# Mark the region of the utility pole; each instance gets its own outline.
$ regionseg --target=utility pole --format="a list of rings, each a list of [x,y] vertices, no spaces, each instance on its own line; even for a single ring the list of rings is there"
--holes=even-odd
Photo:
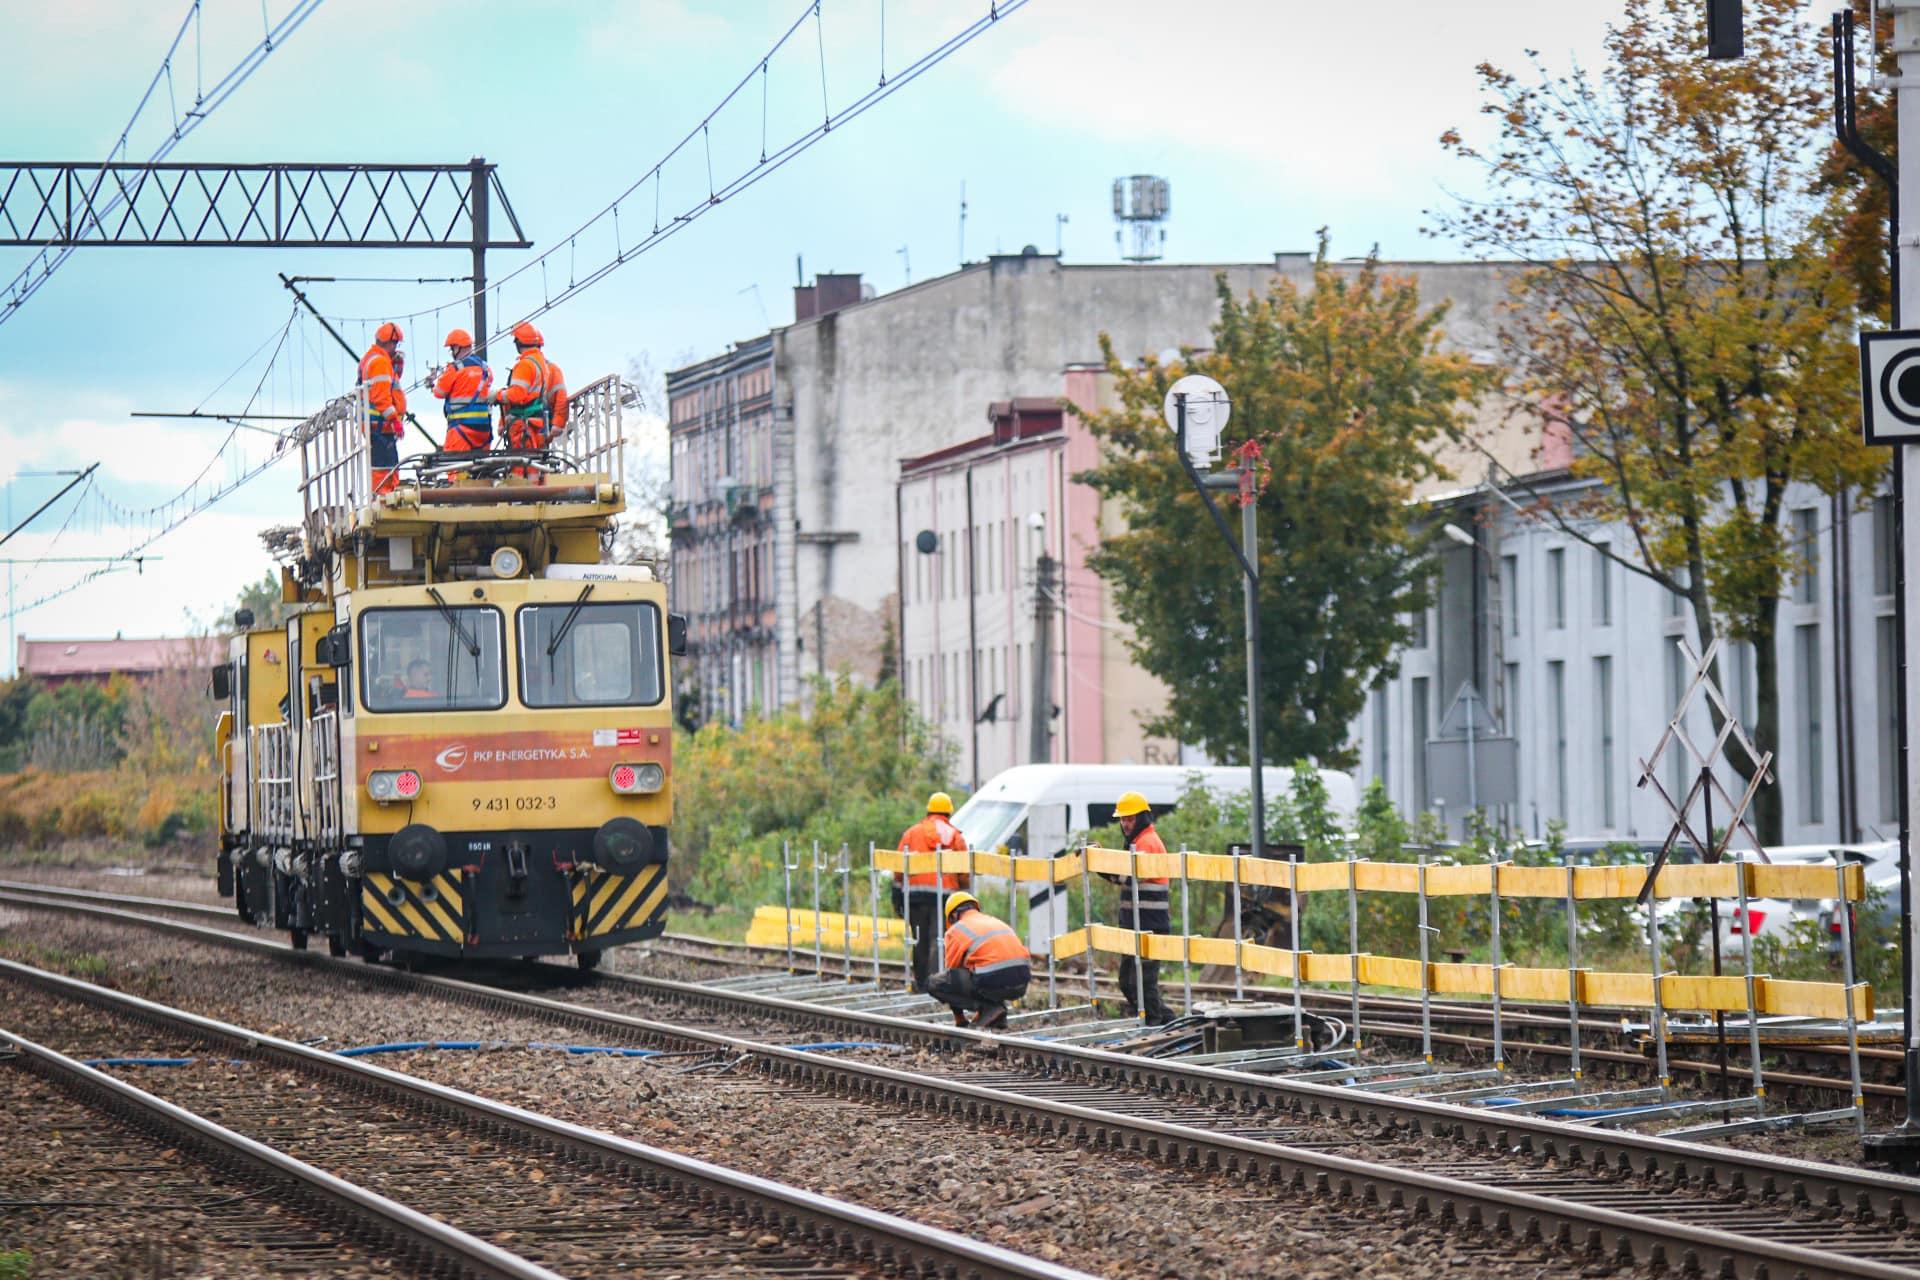
[[[1047,763],[1051,762],[1051,623],[1053,603],[1055,561],[1042,546],[1036,561],[1036,577],[1034,607],[1034,638],[1032,650],[1033,687],[1030,714],[1030,763]]]
[[[1899,802],[1898,815],[1902,895],[1905,1118],[1894,1131],[1867,1138],[1866,1153],[1909,1174],[1920,1168],[1920,1018],[1915,1018],[1916,966],[1920,964],[1920,913],[1913,910],[1914,854],[1911,825],[1913,803],[1910,743],[1915,683],[1909,679],[1908,658],[1915,648],[1914,613],[1907,601],[1907,567],[1920,551],[1912,542],[1920,528],[1904,516],[1905,497],[1915,477],[1914,449],[1896,445],[1892,467],[1895,532],[1894,594],[1898,649],[1896,669]],[[1920,244],[1899,231],[1899,209],[1920,207],[1920,0],[1888,0],[1894,21],[1893,47],[1896,51],[1897,181],[1891,194],[1893,311],[1892,328],[1899,329],[1904,316],[1920,314]],[[1835,89],[1847,96],[1836,104],[1836,129],[1856,155],[1866,150],[1853,127],[1852,69],[1850,56],[1844,68],[1836,61]],[[1885,158],[1875,155],[1865,159],[1885,176]],[[1851,55],[1850,28],[1843,49]],[[1836,36],[1842,32],[1842,19],[1836,18]],[[1844,26],[1851,28],[1851,12],[1847,12]]]

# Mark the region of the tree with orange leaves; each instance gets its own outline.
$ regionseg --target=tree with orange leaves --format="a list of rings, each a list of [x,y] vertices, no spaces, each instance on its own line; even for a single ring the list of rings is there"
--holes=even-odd
[[[1565,426],[1574,439],[1574,473],[1596,482],[1581,502],[1539,502],[1540,516],[1684,599],[1702,645],[1721,637],[1754,646],[1758,744],[1780,748],[1778,620],[1781,597],[1803,562],[1787,523],[1790,486],[1805,485],[1827,495],[1868,491],[1881,480],[1886,456],[1859,441],[1854,333],[1860,318],[1858,284],[1820,234],[1822,206],[1814,185],[1830,135],[1830,90],[1823,30],[1804,20],[1798,0],[1747,0],[1745,59],[1706,61],[1703,8],[1692,0],[1628,0],[1623,21],[1608,31],[1601,70],[1552,74],[1537,60],[1526,78],[1484,64],[1479,70],[1496,136],[1482,145],[1449,130],[1442,145],[1483,167],[1487,194],[1439,217],[1437,230],[1489,255],[1524,261],[1503,333],[1504,358],[1520,410]],[[1769,787],[1755,801],[1762,838],[1780,839],[1780,789]],[[1734,765],[1750,779],[1754,763],[1736,755]],[[1610,526],[1629,535],[1601,540]]]
[[[1105,538],[1089,562],[1110,587],[1135,659],[1167,686],[1167,706],[1146,728],[1203,747],[1219,761],[1246,763],[1243,575],[1182,470],[1161,409],[1170,384],[1185,373],[1208,374],[1221,382],[1233,401],[1222,456],[1253,440],[1261,450],[1260,520],[1263,756],[1272,763],[1309,758],[1333,768],[1352,765],[1348,731],[1375,680],[1394,671],[1395,653],[1410,637],[1405,618],[1431,604],[1432,536],[1408,501],[1416,484],[1439,473],[1432,446],[1467,429],[1469,408],[1491,380],[1462,354],[1438,350],[1444,306],[1422,308],[1414,281],[1383,274],[1371,257],[1354,272],[1330,264],[1323,232],[1310,291],[1278,278],[1265,296],[1236,297],[1221,276],[1212,347],[1169,362],[1122,363],[1103,336],[1106,365],[1116,384],[1117,408],[1086,417],[1103,446],[1101,464],[1078,477],[1118,504],[1128,528]]]

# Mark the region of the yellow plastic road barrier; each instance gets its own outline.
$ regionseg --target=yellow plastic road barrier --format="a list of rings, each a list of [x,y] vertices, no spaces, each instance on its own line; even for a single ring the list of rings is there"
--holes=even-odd
[[[889,947],[896,950],[904,944],[905,922],[894,918],[824,912],[818,913],[822,953],[838,958],[844,949],[852,949],[856,959],[871,955],[875,931],[877,927],[883,955]],[[757,907],[746,935],[746,942],[753,945],[784,948],[788,944],[787,925],[790,919],[793,931],[792,940],[794,949],[811,951],[815,934],[815,912],[805,909],[794,909],[790,913],[775,905]],[[849,941],[843,946],[843,930],[852,930]]]

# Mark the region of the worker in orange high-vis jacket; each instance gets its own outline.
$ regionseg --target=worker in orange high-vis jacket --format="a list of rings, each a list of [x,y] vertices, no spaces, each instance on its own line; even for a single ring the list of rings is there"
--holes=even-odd
[[[367,416],[365,427],[368,438],[374,491],[379,494],[391,490],[397,482],[398,442],[404,431],[405,402],[394,364],[404,334],[397,324],[385,322],[376,331],[374,343],[362,357],[358,367],[357,380],[365,389]]]
[[[450,352],[452,362],[440,370],[432,386],[432,395],[442,400],[447,426],[443,447],[444,452],[478,451],[488,449],[492,442],[491,394],[492,374],[486,362],[475,353],[472,335],[464,328],[454,328],[446,336],[445,344]]]
[[[1118,924],[1122,928],[1162,934],[1170,932],[1170,890],[1168,877],[1106,876],[1119,886]],[[1162,1000],[1159,987],[1159,961],[1126,955],[1119,961],[1119,983],[1130,1017],[1144,1012],[1146,1022],[1157,1025],[1170,1021],[1172,1016]],[[1153,827],[1153,813],[1143,794],[1129,790],[1118,799],[1114,811],[1129,850],[1142,854],[1163,854],[1169,851]]]
[[[941,901],[952,891],[971,887],[966,875],[934,871],[935,858],[929,857],[910,864],[914,869],[909,877],[895,872],[892,891],[894,908],[916,934],[912,958],[913,983],[915,991],[926,991],[935,937],[941,932]],[[933,854],[948,850],[965,851],[968,847],[963,833],[951,821],[955,806],[946,792],[935,792],[928,799],[926,816],[904,832],[897,847],[904,853]]]
[[[492,393],[494,401],[502,406],[502,427],[509,446],[516,449],[538,449],[544,446],[566,416],[566,390],[560,370],[545,357],[543,334],[529,322],[521,322],[512,332],[517,354],[507,385]]]
[[[927,993],[951,1008],[957,1025],[988,1029],[1006,1027],[1008,1003],[1024,996],[1031,979],[1031,957],[1024,942],[1009,925],[985,913],[971,892],[957,892],[946,899],[945,968],[929,980]],[[965,1013],[977,1012],[970,1024]]]

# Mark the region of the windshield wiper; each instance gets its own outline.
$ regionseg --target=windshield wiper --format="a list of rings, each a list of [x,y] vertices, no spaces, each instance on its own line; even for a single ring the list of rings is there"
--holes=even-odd
[[[467,631],[455,612],[446,602],[437,587],[428,587],[427,593],[449,625],[452,631],[456,632],[471,656],[478,659],[481,653],[480,645]]]
[[[552,637],[546,649],[547,656],[551,660],[577,618],[584,604],[594,589],[594,583],[587,583],[573,604],[571,608]]]

